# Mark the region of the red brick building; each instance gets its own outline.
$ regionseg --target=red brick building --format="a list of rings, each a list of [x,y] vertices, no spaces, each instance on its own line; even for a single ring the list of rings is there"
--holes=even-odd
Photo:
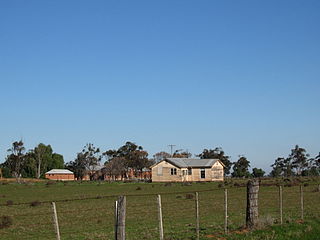
[[[46,179],[55,180],[67,181],[71,181],[75,180],[74,173],[66,169],[53,169],[45,173],[45,177]]]

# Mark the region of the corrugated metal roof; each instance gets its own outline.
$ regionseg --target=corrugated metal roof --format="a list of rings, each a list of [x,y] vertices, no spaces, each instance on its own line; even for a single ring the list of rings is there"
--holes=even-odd
[[[211,167],[216,161],[220,161],[217,159],[201,159],[183,158],[168,158],[165,160],[167,160],[175,165],[176,165],[179,167]]]
[[[73,172],[67,169],[53,169],[51,170],[45,173],[48,174],[73,174]]]

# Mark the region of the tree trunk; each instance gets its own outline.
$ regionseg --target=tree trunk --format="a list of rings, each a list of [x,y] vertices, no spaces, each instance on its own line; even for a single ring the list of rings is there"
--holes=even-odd
[[[41,175],[41,160],[39,155],[38,157],[38,163],[37,176],[38,180],[39,179]]]

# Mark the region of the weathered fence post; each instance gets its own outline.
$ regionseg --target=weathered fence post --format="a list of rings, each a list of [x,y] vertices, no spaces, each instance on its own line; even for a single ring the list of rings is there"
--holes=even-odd
[[[114,214],[115,219],[114,220],[115,226],[114,224],[114,228],[115,238],[113,239],[117,239],[117,232],[118,216],[118,202],[116,199],[115,203]]]
[[[59,240],[60,240],[60,234],[58,220],[56,208],[55,202],[52,202],[53,215],[54,229],[55,227],[56,239]]]
[[[195,195],[195,201],[196,217],[196,228],[197,240],[201,239],[200,238],[200,231],[199,216],[199,201],[198,192],[196,192]]]
[[[303,199],[304,201],[303,196],[303,187],[304,186],[300,185],[300,198],[301,212],[301,220],[304,220],[304,204]]]
[[[125,227],[126,209],[126,197],[124,196],[120,196],[116,202],[115,205],[115,240],[125,240]]]
[[[163,240],[164,236],[163,231],[163,227],[162,212],[161,197],[159,194],[157,198],[158,202],[158,212],[159,228],[160,240]]]
[[[226,235],[228,232],[228,193],[226,188],[224,191],[224,206],[225,214],[224,229]]]
[[[280,214],[280,224],[283,224],[283,199],[282,190],[282,186],[279,186],[279,208],[280,212],[279,210]]]
[[[247,200],[246,219],[246,226],[249,228],[253,228],[257,226],[258,222],[258,216],[259,218],[258,209],[258,199],[259,185],[259,181],[256,179],[251,179],[253,180],[249,180],[247,184]]]

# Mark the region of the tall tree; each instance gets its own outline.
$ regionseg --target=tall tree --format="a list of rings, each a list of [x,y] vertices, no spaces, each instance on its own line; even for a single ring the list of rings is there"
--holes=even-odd
[[[271,177],[278,177],[283,176],[285,167],[284,161],[285,159],[280,157],[275,160],[275,162],[270,166],[273,168],[270,174]]]
[[[292,162],[292,167],[296,169],[297,176],[298,175],[302,175],[303,170],[308,167],[308,160],[309,154],[307,154],[305,149],[304,148],[300,148],[297,144],[294,149],[291,150],[291,155],[290,153],[289,158]]]
[[[104,153],[107,159],[107,161],[105,165],[114,158],[123,160],[121,166],[123,169],[123,173],[124,177],[127,177],[127,173],[129,172],[129,169],[133,169],[135,174],[141,173],[143,169],[143,168],[151,166],[150,165],[151,161],[147,158],[148,154],[146,151],[144,151],[142,146],[139,146],[134,143],[130,142],[126,142],[125,145],[121,146],[118,150],[109,150]]]
[[[66,164],[66,168],[72,171],[77,179],[80,180],[82,180],[86,174],[87,171],[86,166],[86,159],[83,153],[81,151],[79,154],[78,152],[76,159],[73,161],[71,161]]]
[[[252,176],[255,178],[263,177],[265,173],[266,172],[261,169],[262,168],[257,169],[259,168],[253,168],[252,171]]]
[[[117,180],[118,176],[119,177],[120,175],[121,181],[125,173],[124,170],[125,159],[122,157],[114,157],[109,160],[110,161],[105,162],[105,166],[104,170],[106,174],[111,178],[109,179]]]
[[[315,160],[314,165],[320,169],[320,151],[319,153],[315,158]]]
[[[24,144],[22,140],[18,141],[16,141],[12,143],[12,147],[11,148],[7,150],[9,154],[6,159],[5,163],[4,163],[9,169],[12,175],[13,176],[18,180],[20,179],[23,166],[25,159],[25,149]]]
[[[225,165],[224,172],[225,175],[229,175],[230,174],[230,170],[232,166],[232,162],[230,160],[230,156],[226,156],[224,151],[223,151],[221,147],[218,147],[214,149],[204,149],[201,154],[197,155],[201,158],[204,159],[218,159]]]
[[[241,155],[238,161],[233,164],[233,168],[232,177],[249,177],[250,175],[249,170],[248,170],[250,166],[250,162],[248,161],[246,157],[242,156]]]
[[[24,167],[31,169],[32,167],[36,168],[34,169],[35,175],[32,175],[38,178],[43,177],[44,173],[52,169],[59,169],[64,168],[64,160],[62,155],[53,152],[52,146],[41,143],[27,153],[27,157],[29,164]]]
[[[100,153],[100,149],[95,147],[93,144],[89,143],[88,142],[82,151],[83,155],[84,155],[85,159],[86,168],[89,172],[90,179],[92,179],[92,177],[96,168],[99,164],[102,158],[102,156]]]
[[[302,171],[302,175],[305,176],[319,176],[320,174],[320,152],[319,155],[314,158],[309,158],[307,161],[307,168]]]

